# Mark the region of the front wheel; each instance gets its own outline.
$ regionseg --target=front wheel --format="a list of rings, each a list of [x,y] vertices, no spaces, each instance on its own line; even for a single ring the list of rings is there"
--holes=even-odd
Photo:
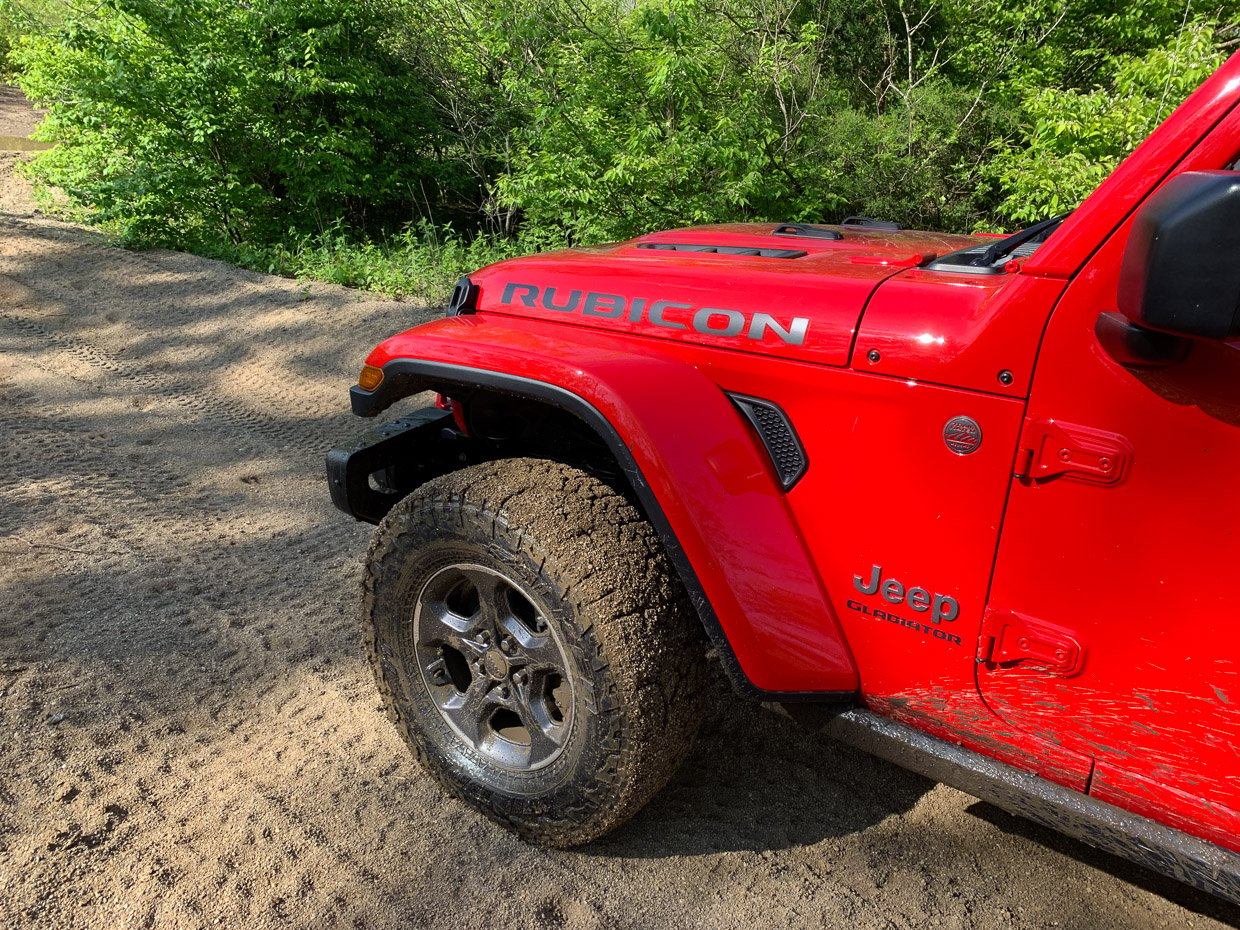
[[[580,845],[628,820],[671,777],[688,751],[701,716],[706,663],[700,625],[652,527],[622,494],[578,468],[545,460],[515,459],[477,465],[433,480],[403,499],[380,524],[367,561],[364,626],[369,655],[387,710],[416,756],[448,789],[531,842],[557,846]]]

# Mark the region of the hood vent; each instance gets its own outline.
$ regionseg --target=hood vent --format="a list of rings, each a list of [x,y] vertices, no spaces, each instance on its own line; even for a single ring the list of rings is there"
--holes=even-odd
[[[786,259],[794,259],[806,256],[807,252],[801,250],[719,245],[688,244],[655,242],[657,243],[641,243],[635,246],[639,249],[720,254],[724,255]]]
[[[772,235],[831,240],[840,240],[844,238],[840,232],[833,229],[801,223],[787,223],[779,226],[772,231]]]
[[[856,227],[879,230],[885,230],[896,231],[904,228],[899,224],[891,221],[876,219],[871,217],[861,216],[849,216],[842,221],[839,225]]]

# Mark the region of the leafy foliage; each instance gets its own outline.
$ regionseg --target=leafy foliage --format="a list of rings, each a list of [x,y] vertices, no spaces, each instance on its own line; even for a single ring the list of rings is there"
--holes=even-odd
[[[27,95],[51,106],[41,137],[61,144],[34,163],[34,177],[64,189],[88,216],[139,242],[186,244],[216,240],[269,242],[289,232],[322,231],[341,221],[361,225],[385,220],[416,191],[442,197],[434,151],[444,130],[435,120],[424,81],[385,46],[394,10],[386,0],[276,0],[257,6],[231,0],[108,0],[93,17],[70,21],[52,35],[27,37],[15,52]]]
[[[863,6],[842,0],[194,0],[106,0],[96,8],[69,12],[59,29],[29,29],[14,52],[26,94],[51,106],[42,137],[59,143],[30,166],[36,180],[64,191],[79,216],[108,227],[130,242],[191,248],[286,272],[307,273],[391,291],[422,287],[473,262],[534,247],[622,238],[659,226],[743,220],[822,221],[859,213],[958,232],[1028,221],[1073,206],[1238,43],[1239,0],[1205,10],[1170,0],[884,0]],[[69,0],[0,0],[0,14],[15,7],[68,10]]]
[[[540,67],[516,74],[530,118],[512,131],[513,153],[496,187],[498,203],[520,211],[527,231],[582,241],[624,237],[645,229],[677,223],[746,219],[813,220],[868,210],[919,224],[962,226],[978,218],[966,192],[972,180],[959,166],[970,150],[984,146],[996,128],[973,94],[930,73],[899,83],[886,76],[887,46],[877,49],[867,31],[880,27],[857,16],[854,5],[823,0],[765,0],[743,3],[674,0],[667,4],[638,4],[626,13],[600,4],[599,17],[577,26],[567,21],[539,51]],[[862,63],[874,71],[872,86],[857,77]]]
[[[268,246],[222,243],[208,249],[209,256],[269,273],[317,280],[397,296],[416,295],[445,304],[457,279],[483,266],[520,254],[522,247],[516,239],[485,236],[464,237],[450,227],[436,227],[425,221],[378,240],[359,239],[357,235],[341,228]]]
[[[71,0],[0,0],[0,74],[9,78],[13,72],[12,51],[23,36],[41,33],[55,27],[70,15]]]
[[[1220,65],[1223,57],[1215,44],[1216,24],[1198,20],[1187,27],[1169,47],[1157,47],[1141,55],[1118,56],[1112,61],[1114,70],[1105,84],[1081,91],[1035,87],[1022,88],[1022,107],[1027,115],[1021,145],[1006,147],[984,171],[1007,194],[998,209],[1016,221],[1031,221],[1069,209],[1089,194],[1169,113],[1182,100]]]

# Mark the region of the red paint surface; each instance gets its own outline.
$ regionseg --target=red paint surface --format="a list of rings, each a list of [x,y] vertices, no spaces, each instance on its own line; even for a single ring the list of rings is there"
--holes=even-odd
[[[1116,279],[1133,211],[1177,171],[1227,166],[1240,154],[1240,61],[1237,55],[1138,149],[1034,255],[1000,276],[972,276],[914,268],[915,257],[969,247],[971,238],[844,228],[840,241],[774,237],[771,224],[676,230],[625,243],[504,262],[477,273],[480,313],[423,326],[383,343],[368,362],[412,356],[514,374],[566,388],[594,405],[624,438],[674,529],[749,679],[776,692],[858,690],[869,707],[947,739],[1235,849],[1240,800],[1240,540],[1240,493],[1240,347],[1202,342],[1177,366],[1149,373],[1126,369],[1106,355],[1093,333],[1099,314],[1116,311]],[[1041,470],[1041,479],[1011,477],[1024,460],[1021,435],[1060,435],[1055,424],[1076,425],[1062,435],[1121,436],[1126,460],[1114,480]],[[727,401],[724,390],[767,398],[784,408],[804,442],[810,465],[802,482],[785,495],[752,428]],[[1020,616],[1026,631],[1053,631],[1080,651],[1056,670],[1033,661],[976,662],[986,617]],[[503,299],[511,282],[557,288],[557,299],[597,292],[631,302],[670,301],[662,326],[643,313],[602,316]],[[693,316],[703,308],[808,321],[803,340],[694,331]],[[642,250],[653,242],[797,249],[806,257],[786,259]],[[984,438],[976,453],[956,456],[942,442],[943,425],[957,415],[976,419]],[[955,599],[959,615],[935,623],[908,598],[913,587]],[[856,589],[875,564],[898,585],[865,596]],[[1015,636],[997,654],[1009,658],[1022,650]]]
[[[1119,366],[1101,347],[1093,333],[1099,314],[1116,311],[1118,272],[1131,221],[1131,210],[1119,229],[1093,246],[1080,240],[1081,267],[1052,316],[1039,354],[1028,411],[1030,418],[1065,422],[1120,435],[1132,450],[1126,473],[1119,484],[1105,485],[1064,475],[1044,481],[1014,481],[990,601],[997,609],[1014,609],[1073,631],[1085,651],[1082,670],[1069,678],[1025,665],[981,668],[978,681],[989,703],[1013,725],[1096,759],[1106,800],[1215,840],[1235,829],[1240,799],[1240,615],[1235,594],[1240,572],[1240,499],[1234,484],[1240,457],[1240,350],[1227,344],[1197,341],[1185,362],[1168,369],[1144,372]],[[1240,86],[1240,58],[1235,57],[1116,173],[1149,194],[1176,172],[1225,167],[1240,153],[1240,114],[1233,108]],[[1025,266],[1026,273],[1044,257],[1041,249]],[[1095,232],[1102,233],[1110,221],[1097,221]],[[1167,127],[1179,132],[1177,149]]]
[[[1030,400],[1030,415],[1119,433],[1133,450],[1125,479],[1110,486],[1066,476],[1015,483],[1006,517],[992,595],[995,607],[1014,609],[1071,630],[1085,651],[1082,672],[1067,678],[1019,665],[981,671],[982,691],[998,712],[1013,723],[1116,768],[1231,809],[1240,805],[1240,625],[1236,624],[1240,510],[1235,484],[1240,457],[1240,350],[1223,344],[1198,342],[1185,362],[1165,370],[1143,373],[1123,368],[1106,355],[1092,334],[1098,313],[1115,310],[1116,269],[1125,237],[1116,235],[1072,284],[1049,326]]]
[[[857,685],[857,672],[813,564],[789,514],[789,504],[775,480],[769,460],[744,418],[706,374],[662,351],[650,340],[618,340],[598,332],[500,316],[466,316],[431,323],[389,339],[372,352],[367,361],[380,366],[394,358],[415,357],[513,374],[563,387],[592,404],[623,437],[696,572],[747,677],[759,688],[781,691],[853,691]],[[767,363],[738,353],[735,358],[756,369]]]
[[[970,246],[975,241],[966,237],[896,231],[871,231],[843,228],[840,241],[773,235],[775,224],[732,224],[660,233],[615,245],[561,251],[499,263],[470,276],[480,289],[480,310],[587,327],[612,335],[626,333],[701,346],[709,346],[837,366],[846,366],[859,318],[870,294],[886,278],[901,271],[909,255],[942,253]],[[695,312],[712,308],[737,314],[750,323],[757,314],[765,314],[786,328],[796,319],[806,321],[805,339],[792,345],[768,329],[760,339],[704,333],[693,329]],[[641,249],[638,245],[657,243],[696,244],[805,251],[805,257],[789,259]],[[626,309],[615,318],[586,315],[580,308],[589,292],[623,297]],[[517,290],[505,291],[513,282],[537,286],[541,292],[533,307],[526,306]],[[665,326],[650,321],[650,307],[661,300],[672,304],[661,313]],[[548,287],[556,289],[548,303],[565,307],[578,295],[575,311],[549,309],[542,300]],[[717,313],[709,325],[723,329],[727,318]],[[858,257],[891,264],[855,262]],[[631,314],[635,301],[642,308]]]
[[[1063,281],[1020,275],[979,276],[915,269],[892,278],[876,292],[863,318],[852,363],[856,369],[1021,398],[1028,394],[1039,340],[1053,305],[1064,287]],[[867,354],[872,348],[880,353],[879,362],[870,362]],[[1000,380],[1001,371],[1012,374],[1009,385]]]

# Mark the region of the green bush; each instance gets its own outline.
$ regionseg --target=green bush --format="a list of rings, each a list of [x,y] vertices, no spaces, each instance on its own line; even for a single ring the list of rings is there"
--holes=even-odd
[[[24,38],[15,53],[26,95],[51,107],[39,135],[60,145],[34,162],[33,177],[67,192],[85,217],[138,242],[187,246],[219,240],[262,243],[278,241],[291,229],[299,234],[326,230],[342,222],[361,229],[404,224],[411,190],[432,201],[442,200],[453,178],[439,176],[433,154],[446,130],[435,119],[426,82],[388,47],[396,7],[387,0],[273,0],[257,5],[234,0],[107,0],[92,16],[70,21],[51,34]]]
[[[449,227],[437,228],[425,221],[377,241],[359,239],[356,234],[341,228],[326,233],[261,248],[225,245],[215,250],[212,256],[268,273],[316,280],[369,290],[391,296],[413,296],[445,304],[457,279],[481,267],[531,250],[514,239],[479,236],[466,238]]]
[[[40,185],[61,189],[77,216],[112,230],[125,242],[189,248],[268,269],[402,293],[441,289],[470,265],[536,247],[617,239],[662,226],[743,220],[833,221],[856,212],[954,232],[1020,223],[1068,208],[1081,199],[1235,45],[1240,1],[1188,13],[1180,0],[886,0],[862,6],[843,0],[186,0],[108,0],[72,13],[58,28],[26,29],[14,54],[27,95],[51,108],[40,135],[59,144],[28,168]],[[64,9],[69,0],[0,0],[4,9]]]
[[[10,80],[14,77],[15,67],[11,59],[12,51],[23,36],[42,34],[62,23],[70,13],[70,0],[0,0],[0,79]]]
[[[1196,20],[1169,44],[1138,55],[1115,56],[1112,73],[1104,85],[1082,90],[1036,87],[1023,87],[1021,103],[1027,121],[1017,142],[1006,147],[986,166],[985,173],[1006,196],[999,205],[1000,212],[1016,222],[1029,222],[1070,209],[1087,196],[1181,101],[1220,65],[1224,57],[1216,40],[1217,24]]]
[[[592,241],[620,238],[666,225],[737,220],[838,220],[851,213],[871,213],[913,224],[967,227],[978,219],[977,180],[967,157],[1005,127],[1006,119],[968,89],[951,85],[931,66],[898,60],[906,48],[881,20],[835,0],[677,0],[639,3],[631,6],[595,3],[584,21],[565,15],[543,36],[519,18],[507,25],[508,35],[532,35],[518,60],[537,63],[508,76],[509,85],[525,103],[528,118],[511,130],[511,155],[495,186],[498,202],[519,212],[526,234]],[[896,64],[917,72],[910,77],[893,77]]]

